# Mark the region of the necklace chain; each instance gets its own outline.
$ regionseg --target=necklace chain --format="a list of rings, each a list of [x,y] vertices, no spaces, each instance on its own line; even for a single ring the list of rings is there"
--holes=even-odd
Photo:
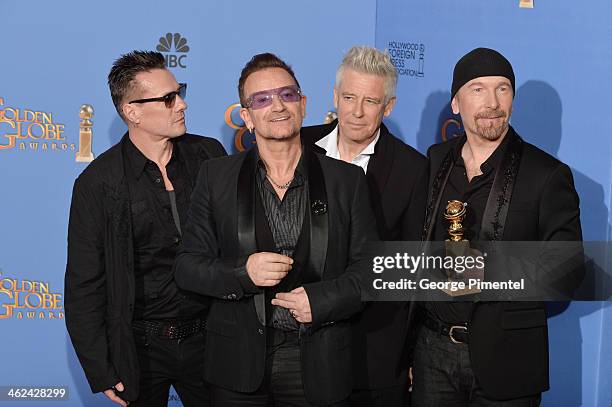
[[[295,177],[294,175],[290,180],[285,183],[280,185],[275,182],[270,176],[269,174],[266,174],[267,178],[270,180],[273,185],[280,189],[288,189]]]

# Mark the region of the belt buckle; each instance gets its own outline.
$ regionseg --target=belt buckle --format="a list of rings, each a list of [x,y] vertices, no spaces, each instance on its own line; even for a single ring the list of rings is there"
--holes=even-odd
[[[461,344],[466,343],[457,340],[454,338],[453,333],[455,329],[461,329],[465,330],[465,333],[467,333],[468,329],[466,326],[460,325],[454,325],[450,327],[448,335],[451,341],[456,344]]]
[[[177,332],[179,328],[179,325],[178,325],[174,322],[170,322],[165,328],[162,333],[162,337],[163,336],[169,339],[173,339]]]

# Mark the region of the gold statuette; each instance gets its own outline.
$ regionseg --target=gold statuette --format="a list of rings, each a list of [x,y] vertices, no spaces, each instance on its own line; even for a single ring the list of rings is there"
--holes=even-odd
[[[79,149],[76,155],[76,162],[91,162],[94,158],[92,151],[92,146],[93,130],[92,132],[93,123],[91,120],[94,114],[93,106],[84,103],[80,108],[80,113],[79,144]]]
[[[444,214],[445,219],[449,221],[449,226],[448,230],[449,238],[445,242],[446,256],[450,256],[454,258],[469,256],[474,256],[480,253],[476,250],[470,248],[469,241],[464,238],[465,229],[462,223],[465,218],[467,211],[467,203],[457,200],[448,201]],[[479,268],[474,267],[469,269],[465,268],[464,270],[446,269],[447,273],[448,281],[461,282],[465,283],[464,288],[455,290],[442,290],[447,294],[453,296],[460,296],[479,293],[481,291],[476,288],[470,288],[468,283],[470,279],[482,279],[484,276],[484,270]]]
[[[457,200],[453,200],[448,202],[444,215],[445,219],[450,220],[450,225],[448,231],[450,237],[450,241],[456,242],[465,241],[463,238],[464,229],[461,222],[464,220],[467,210],[466,211],[467,204]]]

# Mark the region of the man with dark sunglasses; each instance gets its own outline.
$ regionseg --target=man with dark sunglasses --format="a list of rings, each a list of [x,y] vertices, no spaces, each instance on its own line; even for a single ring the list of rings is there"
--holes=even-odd
[[[201,164],[209,158],[226,155],[223,146],[216,140],[185,133],[185,84],[179,84],[166,68],[163,55],[156,52],[135,51],[120,57],[113,65],[108,80],[113,103],[129,129],[121,141],[91,163],[75,181],[71,205],[68,238],[68,258],[65,282],[65,302],[67,327],[75,349],[93,392],[102,392],[116,404],[140,406],[167,406],[170,385],[175,388],[185,406],[206,406],[210,404],[208,388],[203,381],[204,325],[210,301],[204,297],[180,290],[175,283],[172,266],[181,241],[191,193]]]
[[[362,169],[308,150],[301,142],[299,133],[307,104],[292,69],[275,55],[261,54],[253,57],[242,70],[238,86],[241,105],[241,117],[256,139],[256,147],[237,155],[205,162],[193,195],[182,248],[177,258],[175,277],[181,287],[213,298],[206,330],[205,380],[211,383],[215,406],[345,406],[352,386],[350,317],[361,310],[360,275],[357,267],[365,267],[360,248],[369,240],[375,240],[375,221],[367,197],[367,183]],[[223,174],[222,180],[214,174]]]

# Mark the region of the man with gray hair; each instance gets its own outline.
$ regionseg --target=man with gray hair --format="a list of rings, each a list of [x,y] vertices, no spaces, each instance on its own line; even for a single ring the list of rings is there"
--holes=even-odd
[[[381,119],[390,115],[396,102],[397,71],[388,54],[371,47],[359,46],[349,49],[337,71],[333,96],[338,119],[330,124],[303,128],[302,135],[304,142],[322,150],[328,156],[360,166],[366,174],[370,188],[369,197],[376,216],[378,237],[386,241],[415,241],[420,239],[424,213],[426,160],[422,155],[389,132]],[[353,321],[353,350],[354,389],[351,399],[354,406],[404,406],[408,388],[409,345],[409,308],[408,303],[380,302],[370,304]]]

